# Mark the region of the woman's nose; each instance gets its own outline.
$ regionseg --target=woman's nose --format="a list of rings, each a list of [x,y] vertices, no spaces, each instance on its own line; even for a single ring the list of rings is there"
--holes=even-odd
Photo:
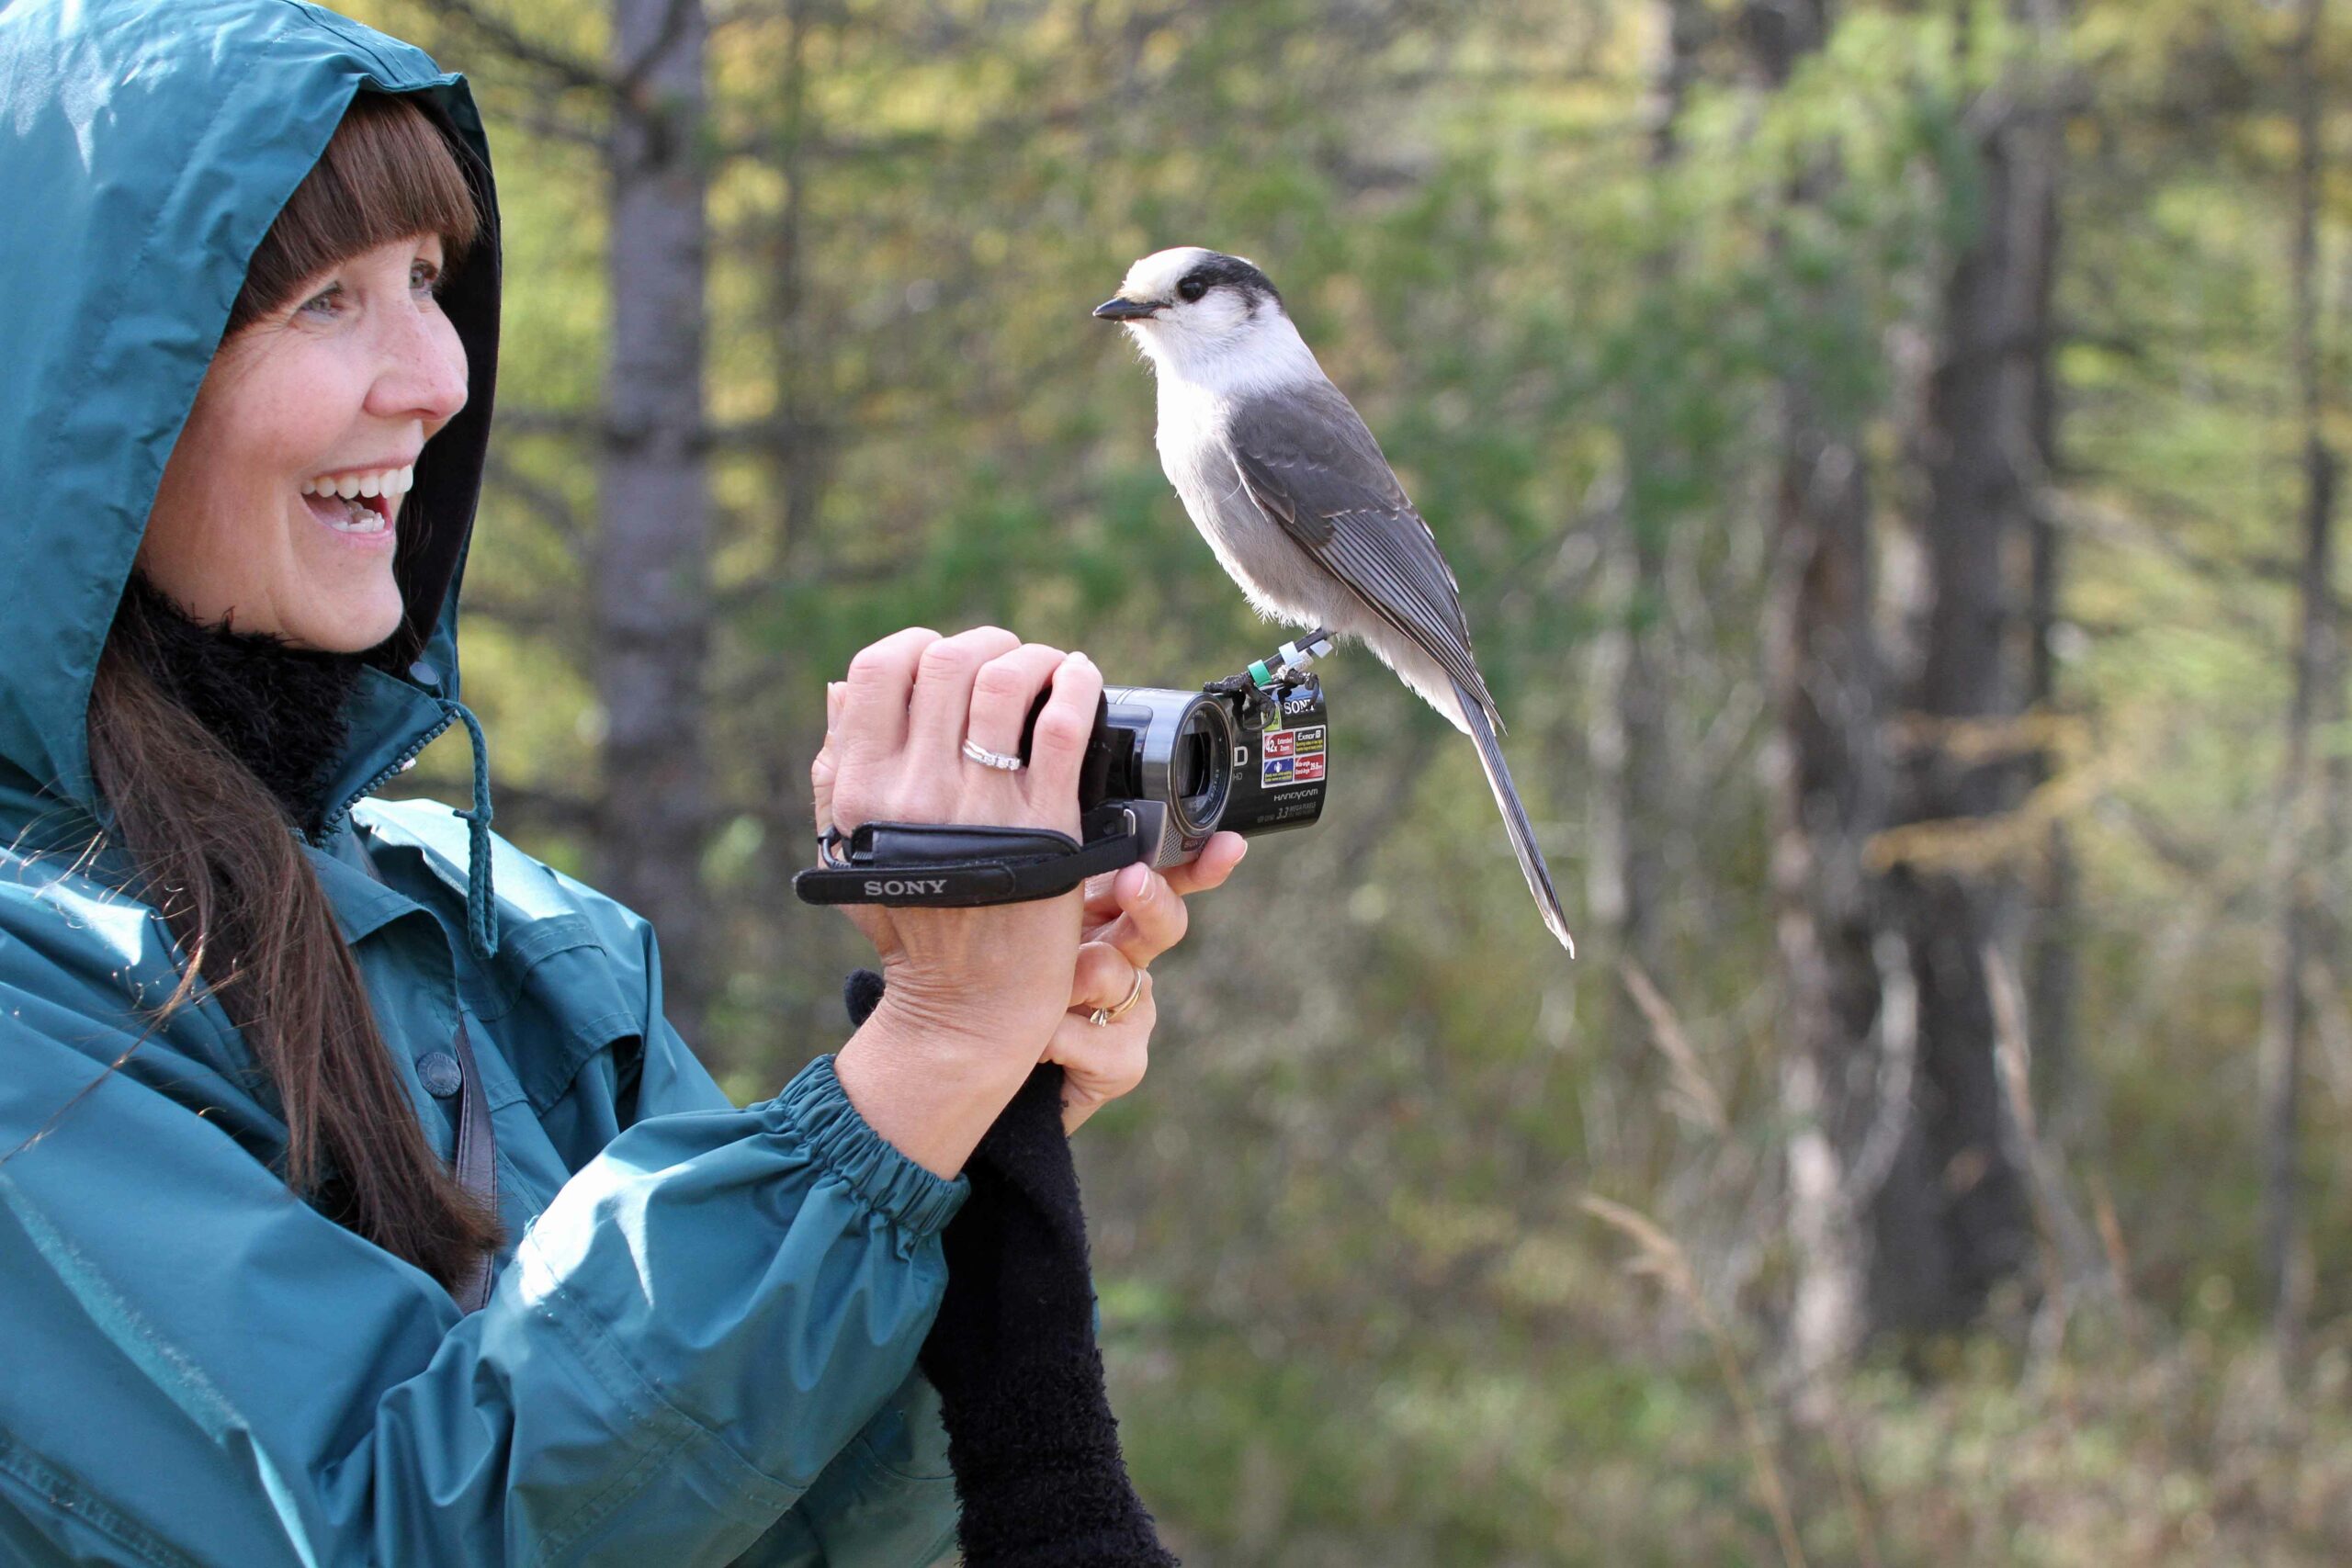
[[[368,412],[387,418],[418,418],[433,428],[445,423],[463,407],[468,398],[468,361],[454,325],[438,310],[427,307],[398,312],[383,346],[384,364],[369,391]]]

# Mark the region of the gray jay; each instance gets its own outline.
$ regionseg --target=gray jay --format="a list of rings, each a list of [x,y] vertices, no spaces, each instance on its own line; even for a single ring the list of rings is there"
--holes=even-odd
[[[1126,327],[1154,367],[1158,384],[1157,445],[1164,468],[1197,529],[1261,615],[1358,637],[1407,684],[1473,739],[1526,880],[1550,932],[1574,954],[1560,902],[1498,743],[1502,721],[1474,660],[1457,584],[1434,539],[1355,409],[1324,374],[1266,276],[1248,260],[1195,247],[1162,250],[1134,264],[1116,295],[1091,313]]]

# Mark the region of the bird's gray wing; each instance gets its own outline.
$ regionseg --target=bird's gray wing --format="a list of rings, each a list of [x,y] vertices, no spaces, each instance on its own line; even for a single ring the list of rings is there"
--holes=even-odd
[[[1427,523],[1412,505],[1371,433],[1343,394],[1327,381],[1239,401],[1231,412],[1227,433],[1244,487],[1261,510],[1380,616],[1438,661],[1452,678],[1490,712],[1493,705],[1472,654],[1457,585]]]

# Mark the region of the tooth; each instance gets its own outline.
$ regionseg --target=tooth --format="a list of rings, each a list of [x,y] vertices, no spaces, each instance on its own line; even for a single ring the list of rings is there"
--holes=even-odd
[[[319,487],[317,479],[305,479],[300,488],[300,494],[311,495],[318,493]]]
[[[336,493],[347,500],[356,498],[359,492],[359,479],[354,476],[345,476],[336,483]]]
[[[363,476],[359,482],[359,495],[363,497],[373,498],[382,493],[383,474],[379,471]]]
[[[396,476],[397,487],[393,493],[404,495],[413,490],[414,480],[413,464],[399,469]]]

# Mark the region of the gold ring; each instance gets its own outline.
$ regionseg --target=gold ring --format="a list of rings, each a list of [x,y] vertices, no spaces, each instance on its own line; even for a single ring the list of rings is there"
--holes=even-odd
[[[1129,994],[1122,1002],[1110,1009],[1095,1008],[1090,1012],[1089,1022],[1098,1026],[1106,1025],[1121,1018],[1136,1005],[1143,993],[1145,971],[1139,967],[1135,971],[1135,979]]]

